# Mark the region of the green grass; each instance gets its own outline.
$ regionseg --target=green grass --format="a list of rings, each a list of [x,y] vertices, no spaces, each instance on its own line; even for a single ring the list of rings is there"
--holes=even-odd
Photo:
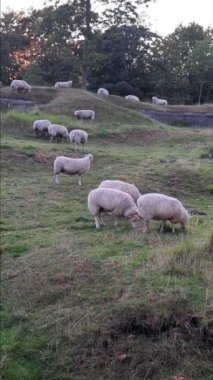
[[[108,102],[100,111],[98,122],[91,126],[85,123],[84,127],[89,133],[89,140],[83,151],[75,152],[69,144],[49,144],[47,140],[32,136],[32,124],[34,120],[46,118],[65,125],[70,129],[78,125],[76,120],[62,112],[57,114],[31,111],[27,113],[10,112],[2,116],[1,210],[2,300],[2,379],[38,380],[135,379],[170,380],[179,375],[191,380],[209,380],[212,375],[212,364],[210,355],[212,312],[212,288],[213,213],[211,188],[212,184],[212,161],[210,157],[201,158],[202,153],[211,151],[212,130],[179,129],[147,122],[139,115],[130,123],[133,114],[122,106],[116,119],[115,104],[111,108],[111,121],[107,120],[105,112],[111,107]],[[100,181],[108,178],[126,180],[136,184],[142,193],[159,191],[179,198],[190,211],[191,215],[187,233],[182,233],[177,225],[174,235],[168,225],[166,233],[158,233],[159,222],[151,222],[151,233],[147,236],[142,235],[142,221],[134,232],[127,221],[122,221],[114,229],[111,216],[105,216],[106,227],[96,232],[94,222],[87,209],[87,195],[91,189],[97,187]],[[77,178],[61,175],[59,186],[52,184],[53,160],[59,154],[77,157],[89,152],[95,154],[91,169],[82,179],[82,188],[78,187]],[[60,100],[63,104],[62,91]],[[66,105],[69,99],[65,96]],[[47,107],[53,108],[50,102]]]

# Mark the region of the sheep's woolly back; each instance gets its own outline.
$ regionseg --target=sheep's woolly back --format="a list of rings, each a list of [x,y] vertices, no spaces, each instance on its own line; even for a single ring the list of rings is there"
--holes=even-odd
[[[99,188],[111,188],[119,190],[129,194],[134,200],[136,203],[141,194],[135,185],[131,184],[130,183],[118,180],[105,180],[104,182],[103,180],[99,186]]]
[[[33,130],[36,130],[41,131],[48,130],[49,125],[51,125],[51,122],[48,120],[35,120],[33,124]]]
[[[10,88],[11,86],[11,90],[15,89],[16,90],[20,89],[24,89],[30,92],[31,90],[31,86],[24,80],[13,80],[11,83]]]
[[[71,88],[72,86],[72,81],[67,81],[65,82],[56,82],[55,84],[55,88]]]
[[[189,215],[187,211],[179,200],[175,198],[167,196],[163,194],[157,193],[148,193],[150,194],[145,194],[140,197],[137,202],[138,207],[142,218],[146,220],[153,220],[151,219],[160,220],[170,220],[176,223],[186,223],[189,217]]]
[[[95,118],[95,111],[91,110],[77,110],[74,112],[74,116],[75,116],[79,119],[83,119],[87,120],[85,119],[94,120]]]
[[[134,95],[129,95],[125,96],[125,99],[133,102],[139,102],[140,101],[138,97]]]
[[[99,88],[97,92],[98,95],[103,96],[108,96],[109,95],[109,91],[107,89],[103,88]]]
[[[64,137],[70,136],[68,134],[68,132],[67,128],[61,125],[55,124],[50,124],[48,127],[48,131],[49,135],[54,136],[60,135]]]
[[[167,105],[168,104],[167,100],[163,99],[160,99],[154,96],[153,95],[152,100],[153,104],[160,105]]]
[[[93,159],[93,155],[92,154],[88,154],[83,158],[72,158],[64,156],[59,156],[55,159],[54,164],[54,173],[56,174],[60,174],[58,173],[63,172],[65,174],[73,174],[71,175],[78,174],[82,174],[88,171],[90,167],[90,165]]]
[[[87,142],[88,138],[88,135],[86,131],[78,129],[76,129],[72,130],[69,134],[70,138],[70,142],[75,142],[77,144],[82,144],[86,142]]]
[[[135,214],[139,215],[139,211],[134,201],[130,195],[126,193],[119,190],[106,188],[98,188],[91,191],[88,196],[88,208],[91,215],[94,216],[98,215],[99,212],[105,210],[103,211],[109,212],[118,217],[129,217]]]

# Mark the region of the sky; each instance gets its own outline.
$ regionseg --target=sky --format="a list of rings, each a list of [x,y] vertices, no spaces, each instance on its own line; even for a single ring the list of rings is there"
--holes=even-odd
[[[196,22],[206,28],[210,25],[213,29],[213,0],[156,0],[152,4],[151,2],[148,8],[142,7],[147,16],[145,19],[151,30],[158,33],[162,36],[165,36],[173,32],[177,26],[181,23],[185,26],[192,22]],[[31,7],[36,8],[43,8],[44,4],[44,0],[1,0],[1,11],[5,11],[8,7],[12,10],[19,10],[23,9],[26,10]]]

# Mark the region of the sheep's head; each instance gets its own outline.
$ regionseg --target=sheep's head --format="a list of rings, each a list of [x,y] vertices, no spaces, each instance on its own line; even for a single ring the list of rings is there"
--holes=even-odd
[[[91,163],[93,159],[93,155],[91,154],[87,154],[86,157],[88,157],[90,161]]]

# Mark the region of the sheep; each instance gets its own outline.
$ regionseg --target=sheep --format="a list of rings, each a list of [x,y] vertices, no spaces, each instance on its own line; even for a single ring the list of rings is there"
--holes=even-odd
[[[134,199],[135,203],[136,203],[141,194],[135,185],[131,184],[130,183],[118,180],[105,180],[100,183],[99,188],[111,188],[119,190],[129,194]]]
[[[152,99],[152,103],[158,105],[167,105],[168,104],[167,100],[163,99],[160,99],[155,96],[153,96]]]
[[[89,192],[88,198],[88,207],[90,214],[94,217],[95,223],[96,228],[99,229],[101,225],[104,225],[101,215],[102,212],[106,212],[111,214],[115,219],[114,225],[117,225],[118,219],[123,217],[124,218],[129,219],[131,224],[134,229],[136,225],[136,221],[140,220],[140,214],[138,208],[133,199],[130,195],[122,191],[116,189],[108,188],[97,188]]]
[[[103,88],[99,88],[97,92],[98,95],[103,96],[108,96],[109,95],[109,91],[107,89]]]
[[[163,194],[157,193],[149,193],[147,194],[141,195],[137,202],[137,205],[139,209],[141,217],[144,219],[143,233],[149,232],[149,224],[150,220],[159,220],[163,221],[160,227],[160,231],[162,231],[165,224],[166,220],[169,220],[172,224],[172,230],[174,234],[174,223],[180,223],[182,228],[185,229],[186,224],[189,218],[189,215],[187,211],[179,200],[175,198],[167,196]]]
[[[31,92],[31,86],[24,80],[13,80],[11,83],[10,87],[10,91],[12,92],[15,91],[15,93],[22,92]]]
[[[71,81],[61,82],[56,82],[54,86],[56,89],[59,88],[71,88],[72,86],[72,81],[70,80]]]
[[[140,101],[138,97],[134,95],[129,95],[125,96],[125,99],[132,102],[139,102]]]
[[[76,150],[78,145],[82,144],[82,148],[85,143],[86,143],[88,139],[88,135],[86,131],[78,129],[74,129],[69,133],[70,141],[70,142],[74,142],[75,150]]]
[[[63,173],[67,175],[74,175],[78,174],[79,178],[78,181],[78,185],[81,186],[81,175],[87,172],[90,168],[91,163],[93,159],[93,155],[92,154],[88,154],[83,158],[72,158],[63,156],[59,156],[55,159],[54,164],[54,175],[53,179],[57,185],[58,183],[59,185],[59,179],[58,177],[60,173]]]
[[[50,124],[51,126],[51,122],[48,120],[35,120],[33,124],[33,131],[34,131],[36,136],[38,136],[39,133],[47,135],[48,133],[48,128]]]
[[[48,133],[50,136],[50,144],[56,137],[60,137],[63,141],[63,139],[69,140],[69,134],[67,128],[61,125],[55,124],[50,124],[48,127]]]
[[[95,118],[95,111],[91,110],[77,110],[74,112],[74,116],[76,116],[76,118],[82,121],[85,120],[90,120],[90,124]]]

